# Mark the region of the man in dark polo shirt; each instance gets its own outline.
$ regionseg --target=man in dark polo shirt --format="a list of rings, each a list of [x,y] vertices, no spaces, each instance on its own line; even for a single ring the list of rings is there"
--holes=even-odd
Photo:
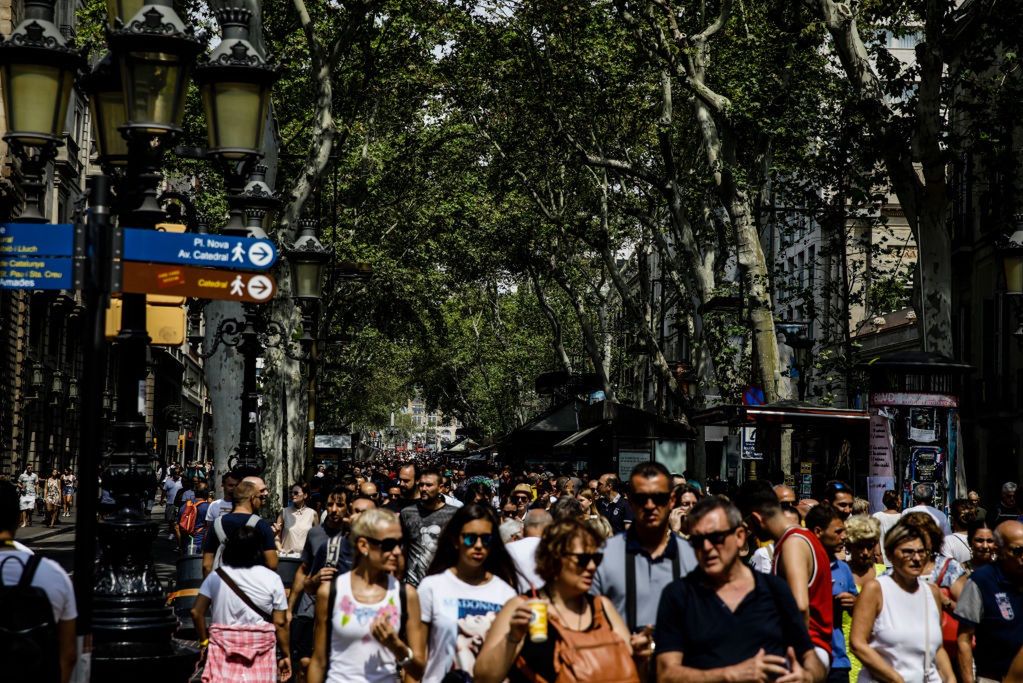
[[[620,533],[629,528],[634,518],[633,512],[623,493],[624,487],[617,474],[607,473],[601,476],[598,481],[598,490],[602,498],[598,503],[598,508],[610,524],[615,534]]]
[[[738,508],[718,497],[709,497],[699,502],[689,515],[690,540],[699,565],[697,569],[667,587],[661,597],[654,636],[658,683],[676,683],[697,679],[705,683],[735,683],[771,680],[777,683],[809,683],[823,681],[827,672],[814,652],[804,620],[786,583],[778,577],[754,572],[740,560],[740,550],[746,543],[746,532]]]
[[[998,525],[994,533],[998,551],[998,561],[981,567],[971,574],[957,603],[955,612],[959,620],[958,639],[960,672],[965,683],[1000,681],[1005,677],[1013,659],[1023,646],[1023,524],[1017,521],[1005,521]],[[976,666],[976,679],[973,671]]]

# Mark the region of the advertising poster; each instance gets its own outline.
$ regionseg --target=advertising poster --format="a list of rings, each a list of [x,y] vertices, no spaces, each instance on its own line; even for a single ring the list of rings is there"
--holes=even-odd
[[[893,446],[890,421],[885,414],[870,415],[869,450],[869,466],[868,477],[895,477],[895,472],[893,457]]]
[[[937,436],[935,409],[931,408],[924,408],[916,407],[909,410],[909,438],[913,441],[927,443],[937,441]]]

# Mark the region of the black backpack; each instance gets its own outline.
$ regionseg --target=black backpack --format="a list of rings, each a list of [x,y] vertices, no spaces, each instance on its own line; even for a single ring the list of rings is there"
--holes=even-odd
[[[60,679],[60,660],[56,625],[49,596],[42,588],[30,585],[41,561],[40,557],[34,555],[24,562],[12,555],[0,560],[0,659],[4,664],[4,677],[14,681],[25,681],[34,680],[40,683],[57,683]],[[23,565],[20,579],[13,585],[6,585],[3,580],[3,564],[14,559]]]

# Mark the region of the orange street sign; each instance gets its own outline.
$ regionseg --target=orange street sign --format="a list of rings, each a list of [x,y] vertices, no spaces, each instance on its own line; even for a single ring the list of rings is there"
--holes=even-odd
[[[160,265],[131,261],[123,261],[123,292],[180,296],[254,303],[266,303],[272,299],[276,291],[276,282],[270,274],[242,272],[177,265]]]

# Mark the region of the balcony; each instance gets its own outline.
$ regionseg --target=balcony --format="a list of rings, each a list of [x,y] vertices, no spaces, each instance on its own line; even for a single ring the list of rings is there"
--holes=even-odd
[[[81,175],[83,168],[80,151],[80,146],[70,133],[66,132],[63,134],[64,145],[58,148],[57,155],[55,161],[56,170],[60,172],[63,176],[77,182]]]

